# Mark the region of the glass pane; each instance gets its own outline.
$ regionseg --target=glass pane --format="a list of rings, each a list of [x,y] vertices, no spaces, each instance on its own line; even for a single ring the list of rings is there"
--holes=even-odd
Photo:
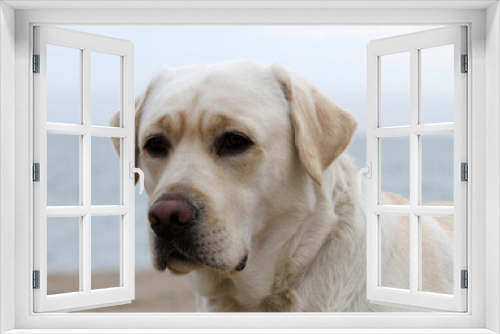
[[[422,276],[421,291],[449,294],[453,294],[453,285],[454,281],[453,274],[453,243],[454,221],[453,217],[431,217],[423,216],[420,219],[421,233],[421,258]]]
[[[47,122],[80,124],[80,108],[81,72],[80,59],[82,50],[52,45],[47,45]]]
[[[409,270],[410,266],[409,256],[410,246],[410,220],[409,216],[379,215],[379,231],[380,271],[380,285],[386,287],[405,289],[409,290],[410,286]]]
[[[120,239],[121,231],[120,227],[121,221],[121,216],[92,216],[91,237],[92,248],[91,251],[91,264],[92,270],[91,287],[93,290],[120,286]]]
[[[454,117],[454,45],[436,47],[420,50],[421,76],[421,123],[434,123],[453,122]]]
[[[47,219],[47,294],[54,294],[80,291],[79,282],[79,270],[80,258],[79,254],[80,242],[79,235],[80,217],[51,217]]]
[[[80,195],[79,190],[80,174],[80,136],[74,135],[47,134],[47,206],[76,206],[80,205]]]
[[[120,189],[120,161],[119,156],[115,150],[111,138],[105,137],[91,137],[91,183],[91,205],[117,205],[121,204]],[[120,146],[118,138],[112,138],[118,141],[117,143],[118,147]]]
[[[381,191],[395,193],[403,196],[409,199],[410,173],[410,148],[409,137],[390,137],[380,139],[381,160],[380,164],[381,176]]]
[[[110,120],[115,113],[120,110],[121,72],[121,57],[119,56],[95,52],[91,52],[91,124],[101,126],[110,126]]]
[[[421,135],[421,143],[422,189],[422,205],[447,205],[452,206],[454,199],[454,156],[453,152],[454,146],[454,137],[452,132],[445,134]]]
[[[380,95],[381,117],[381,126],[385,127],[410,125],[410,52],[405,52],[380,57]]]

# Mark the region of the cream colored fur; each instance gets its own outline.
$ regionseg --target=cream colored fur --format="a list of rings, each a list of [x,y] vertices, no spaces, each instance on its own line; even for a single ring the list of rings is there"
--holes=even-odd
[[[251,62],[235,62],[162,71],[137,101],[137,163],[146,172],[146,186],[151,203],[162,194],[178,188],[191,189],[211,203],[210,218],[204,228],[212,243],[219,245],[205,250],[232,269],[242,255],[248,252],[247,267],[242,271],[221,270],[208,265],[174,265],[175,273],[188,273],[197,296],[199,311],[237,312],[244,311],[262,312],[303,311],[319,312],[334,311],[388,311],[397,309],[370,303],[366,298],[366,225],[363,199],[356,190],[356,167],[344,152],[356,128],[356,120],[300,76],[278,66],[269,67]],[[385,217],[383,222],[382,285],[405,288],[409,287],[409,226],[404,217]],[[451,241],[447,232],[437,220],[427,218],[429,223],[424,232],[424,288],[428,291],[450,291],[452,285],[451,272]],[[219,114],[230,117],[235,126],[250,133],[256,145],[250,151],[230,161],[214,157],[210,150],[212,127],[224,129]],[[173,144],[169,157],[161,161],[151,159],[142,149],[148,134],[157,131],[167,133]],[[403,204],[407,200],[394,194],[383,194],[383,201],[388,204]]]

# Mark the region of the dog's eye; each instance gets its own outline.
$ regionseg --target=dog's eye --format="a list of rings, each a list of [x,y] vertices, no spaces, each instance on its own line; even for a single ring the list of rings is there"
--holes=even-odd
[[[253,143],[250,139],[240,134],[236,133],[224,133],[217,141],[216,146],[218,155],[233,155],[241,153],[247,150]]]
[[[170,143],[166,137],[162,136],[156,136],[149,139],[148,140],[145,144],[143,148],[153,157],[161,157],[165,156],[170,148]]]

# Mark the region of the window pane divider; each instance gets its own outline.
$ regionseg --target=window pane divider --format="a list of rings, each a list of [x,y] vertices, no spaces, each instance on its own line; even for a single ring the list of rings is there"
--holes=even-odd
[[[453,216],[455,211],[454,207],[452,206],[412,206],[412,213],[419,216]]]
[[[452,133],[454,132],[454,123],[443,123],[439,124],[429,124],[410,126],[393,127],[383,128],[377,128],[373,130],[373,135],[379,138],[409,136],[411,133],[419,135],[435,134]]]
[[[53,206],[49,206],[46,210],[47,217],[70,217],[83,216],[89,213],[89,209],[88,207],[78,206],[69,206],[63,207]]]
[[[130,133],[129,129],[109,127],[81,125],[73,124],[51,123],[47,123],[47,133],[55,134],[78,135],[85,135],[89,134],[93,136],[122,138],[128,136]]]
[[[393,205],[380,205],[372,207],[371,211],[376,214],[397,215],[406,215],[413,214],[419,216],[453,216],[455,210],[453,206],[425,206]]]
[[[420,247],[421,243],[420,234],[419,217],[411,213],[410,220],[410,289],[412,294],[418,291],[421,281],[421,266]],[[410,49],[410,127],[412,131],[417,128],[420,122],[419,112],[420,110],[420,67],[419,50],[414,47]],[[420,136],[413,131],[409,133],[410,145],[410,207],[415,208],[419,205],[419,200],[421,173],[420,163],[421,159],[420,148]]]
[[[402,126],[400,127],[378,128],[372,130],[372,135],[379,138],[388,137],[393,137],[408,136],[411,132],[411,127],[409,126]]]
[[[437,124],[427,124],[412,126],[412,132],[419,135],[433,134],[452,133],[454,132],[454,123],[439,123]]]
[[[47,217],[73,217],[84,216],[90,213],[91,215],[98,216],[108,216],[123,215],[129,213],[131,207],[120,205],[104,205],[100,206],[49,206],[46,211]]]
[[[400,215],[408,215],[412,212],[409,205],[377,205],[379,206],[374,206],[371,211],[376,214],[381,214]]]
[[[90,211],[91,215],[100,216],[110,216],[123,215],[127,214],[130,210],[130,207],[122,205],[118,205],[114,206],[110,205],[103,206],[105,205],[101,206],[91,206]]]
[[[91,127],[90,128],[90,132],[92,136],[109,137],[120,137],[122,138],[127,136],[131,133],[129,129],[121,128],[106,127],[98,126],[93,126]]]

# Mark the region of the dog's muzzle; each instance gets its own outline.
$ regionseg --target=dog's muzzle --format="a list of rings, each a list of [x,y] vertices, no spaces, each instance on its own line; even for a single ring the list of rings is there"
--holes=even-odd
[[[199,199],[194,200],[187,196],[166,194],[161,196],[151,205],[148,215],[150,226],[154,234],[152,242],[156,268],[160,270],[169,269],[175,271],[181,267],[181,271],[198,266],[206,266],[214,269],[228,272],[233,271],[240,272],[246,267],[248,258],[247,253],[239,254],[232,250],[228,231],[210,222],[208,213],[203,200]]]

